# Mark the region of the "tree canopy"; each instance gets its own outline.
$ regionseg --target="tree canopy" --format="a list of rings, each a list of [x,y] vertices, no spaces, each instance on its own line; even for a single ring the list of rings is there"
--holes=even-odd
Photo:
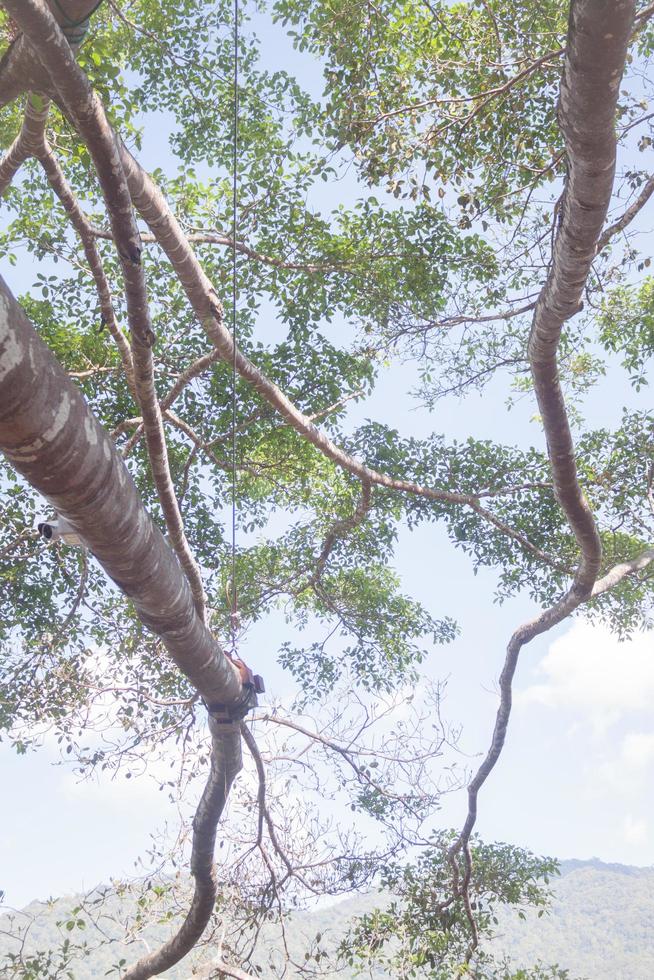
[[[158,975],[196,950],[214,955],[203,976],[277,976],[291,966],[257,963],[258,925],[314,899],[384,885],[394,902],[355,923],[340,952],[344,962],[405,977],[522,977],[484,951],[498,904],[542,906],[554,863],[506,844],[484,843],[474,833],[481,788],[498,760],[509,728],[513,676],[524,644],[575,614],[601,619],[622,637],[649,626],[654,588],[652,416],[635,401],[615,428],[594,428],[585,418],[584,398],[611,364],[639,392],[653,348],[651,262],[636,233],[654,187],[646,162],[652,139],[643,74],[654,43],[653,6],[626,0],[418,2],[158,0],[1,0],[0,183],[5,217],[0,252],[10,267],[29,262],[34,286],[17,300],[0,282],[1,610],[0,736],[22,753],[49,732],[84,773],[139,770],[173,758],[172,792],[197,803],[191,842],[192,897],[164,874],[146,885],[132,937],[165,891],[181,916],[160,948],[140,957],[134,944],[116,971],[128,980]],[[441,719],[438,688],[414,698],[429,649],[452,640],[461,627],[435,597],[429,607],[404,591],[393,562],[399,532],[437,523],[474,567],[495,572],[497,600],[528,595],[534,611],[496,654],[500,674],[497,718],[485,756],[467,784],[467,816],[454,832],[438,825],[439,798],[457,783],[441,760],[457,734]],[[537,424],[529,446],[439,431],[439,405],[492,389]],[[420,439],[363,414],[384,372],[410,366],[419,404],[433,411],[433,434]],[[257,707],[254,675],[267,667],[246,644],[249,627],[283,617],[289,634],[276,656],[294,682],[294,699]],[[43,543],[33,527],[49,506],[77,532],[83,547]],[[313,68],[305,79],[277,65],[269,39],[284,36]],[[53,976],[53,959],[12,958],[9,976]],[[294,970],[309,976],[333,968],[318,944]],[[327,797],[353,818],[340,828],[321,810]],[[67,940],[57,968],[63,976],[80,945]],[[534,966],[531,978],[564,977],[558,967]]]

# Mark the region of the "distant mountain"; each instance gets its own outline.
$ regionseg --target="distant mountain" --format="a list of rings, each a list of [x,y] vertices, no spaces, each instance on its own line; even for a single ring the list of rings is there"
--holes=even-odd
[[[588,861],[569,860],[561,863],[562,876],[553,884],[554,898],[550,911],[541,918],[529,912],[524,922],[508,912],[501,916],[494,945],[497,952],[508,953],[517,968],[540,960],[568,968],[572,977],[593,980],[654,980],[654,869],[607,864],[595,859]],[[295,915],[287,934],[292,956],[300,960],[319,932],[321,948],[334,950],[352,918],[380,904],[379,895],[355,896],[327,908]],[[125,946],[123,928],[111,922],[113,917],[129,923],[137,913],[132,900],[112,895],[106,901],[106,912],[101,921],[102,930],[115,940],[73,964],[74,980],[93,980],[104,976],[122,958],[133,961],[145,950],[144,941]],[[92,925],[68,930],[65,925],[78,901],[75,897],[62,899],[53,904],[33,903],[22,913],[35,917],[27,946],[32,952],[60,944],[62,935],[95,948],[101,935]],[[273,975],[272,967],[281,941],[270,929],[262,936],[265,949],[259,959],[264,977]],[[147,945],[156,946],[172,929],[163,913],[159,922],[144,934]],[[13,948],[6,936],[7,916],[0,918],[0,958]],[[164,974],[171,980],[190,977],[188,966]],[[340,980],[348,980],[347,973],[339,972]]]
[[[594,858],[590,861],[561,861],[561,878],[553,885],[554,899],[548,914],[538,920],[536,912],[528,912],[525,922],[506,915],[502,917],[495,946],[507,952],[517,965],[525,965],[538,959],[568,968],[573,976],[597,980],[654,980],[654,869],[603,863]]]

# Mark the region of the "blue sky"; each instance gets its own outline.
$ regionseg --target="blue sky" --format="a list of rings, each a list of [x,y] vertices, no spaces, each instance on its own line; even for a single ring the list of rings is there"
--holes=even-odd
[[[480,797],[479,832],[488,839],[504,840],[563,858],[597,856],[605,860],[646,865],[654,862],[654,723],[648,708],[654,697],[654,642],[651,635],[639,635],[629,643],[620,643],[604,629],[573,620],[525,648],[517,674],[515,706],[505,753]],[[130,873],[157,826],[178,820],[177,810],[149,777],[79,783],[68,765],[60,760],[55,746],[46,741],[42,750],[22,758],[0,745],[4,801],[0,824],[0,883],[10,905],[91,887],[111,877]],[[500,607],[493,602],[495,575],[483,569],[474,577],[465,556],[455,550],[438,527],[425,526],[400,533],[396,564],[406,591],[422,600],[435,615],[449,614],[458,620],[463,632],[453,644],[433,650],[425,668],[430,677],[448,679],[444,716],[453,723],[462,723],[461,758],[472,770],[488,743],[497,703],[497,682],[507,640],[518,624],[535,613],[532,603],[519,597]],[[452,438],[469,436],[544,446],[530,399],[525,398],[509,413],[504,404],[505,392],[493,384],[483,396],[447,401],[433,415],[417,407],[407,393],[417,380],[412,367],[405,365],[384,372],[373,398],[350,409],[352,424],[368,416],[393,425],[403,434],[420,436],[436,430]],[[611,370],[587,403],[587,416],[594,425],[617,425],[624,404],[651,405],[647,388],[638,398],[616,369]],[[267,658],[287,636],[282,615],[253,628],[247,639],[246,656],[263,673],[274,694],[286,696],[289,682]],[[0,262],[0,271],[16,293],[30,287],[37,270],[23,257],[16,268]],[[275,56],[298,69],[305,84],[316,89],[319,74],[309,60],[276,43]],[[153,126],[143,159],[147,166],[161,165],[168,155],[161,127]],[[439,822],[445,826],[460,825],[465,809],[465,793],[446,798]],[[344,187],[324,188],[321,206],[330,208]],[[642,231],[651,229],[650,211],[641,220]]]

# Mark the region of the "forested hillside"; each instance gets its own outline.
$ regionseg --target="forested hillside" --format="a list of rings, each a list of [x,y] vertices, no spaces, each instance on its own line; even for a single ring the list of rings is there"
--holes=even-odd
[[[515,966],[537,962],[556,963],[570,971],[570,980],[650,980],[654,975],[654,926],[651,919],[654,906],[654,870],[592,861],[563,861],[560,878],[554,883],[552,907],[539,919],[536,912],[528,912],[524,921],[509,912],[500,916],[495,944],[500,953],[508,953]],[[380,901],[377,895],[354,897],[326,909],[299,914],[289,920],[286,939],[292,957],[303,962],[306,949],[322,950],[331,958],[353,917],[370,910]],[[36,918],[27,940],[31,951],[54,949],[67,936],[74,935],[76,943],[87,943],[90,952],[101,937],[84,912],[71,914],[79,904],[79,898],[66,898],[51,904],[33,903],[23,912]],[[74,980],[93,980],[107,975],[123,956],[131,960],[136,952],[117,940],[85,958],[81,951],[72,964]],[[123,938],[121,922],[134,920],[136,911],[131,902],[113,896],[105,901],[99,924],[108,934]],[[257,959],[263,977],[275,977],[284,960],[278,953],[283,941],[270,927]],[[171,931],[163,901],[160,924],[146,932],[146,941],[154,945]],[[190,966],[178,967],[164,974],[170,978],[192,977]],[[337,971],[341,980],[349,980],[355,974],[347,969]],[[85,921],[85,928],[67,929],[66,922]],[[11,948],[5,936],[0,941],[2,953]],[[59,960],[56,955],[52,959],[53,976]],[[6,917],[0,921],[4,930],[8,925]]]

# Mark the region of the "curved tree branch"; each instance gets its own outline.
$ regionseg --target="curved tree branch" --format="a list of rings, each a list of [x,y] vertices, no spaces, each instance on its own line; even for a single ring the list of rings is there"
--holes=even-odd
[[[559,106],[560,123],[566,143],[570,171],[549,277],[537,301],[529,346],[532,374],[546,438],[555,492],[581,550],[578,567],[570,588],[556,604],[516,630],[509,643],[499,683],[500,701],[490,748],[468,787],[468,810],[464,826],[449,852],[456,890],[465,897],[471,872],[469,840],[476,821],[478,792],[496,764],[504,744],[512,703],[512,682],[522,646],[560,622],[591,596],[601,564],[601,545],[595,521],[579,485],[573,443],[558,375],[556,353],[564,322],[578,311],[612,193],[616,153],[615,110],[634,13],[634,0],[617,0],[610,4],[598,4],[596,0],[573,0]],[[466,870],[462,889],[458,885],[455,855],[464,851]],[[473,928],[473,950],[476,945]]]
[[[242,767],[241,738],[239,723],[226,725],[217,722],[210,715],[209,724],[212,741],[211,768],[205,788],[194,818],[191,869],[195,884],[191,906],[179,930],[157,950],[142,957],[123,974],[123,980],[146,980],[174,966],[192,950],[203,933],[213,913],[217,891],[217,885],[213,860],[218,823],[223,813],[232,782]]]
[[[134,374],[131,351],[128,341],[116,321],[110,289],[88,220],[82,211],[48,142],[44,139],[40,147],[36,148],[34,154],[41,164],[51,186],[63,206],[80,238],[89,267],[96,285],[103,320],[117,346],[127,380],[136,400],[136,392],[134,386]]]
[[[595,582],[592,592],[592,597],[598,596],[612,589],[628,576],[644,570],[654,561],[654,548],[648,548],[637,557],[628,561],[617,564],[604,575]]]
[[[0,162],[0,197],[5,193],[21,165],[28,159],[33,156],[43,143],[46,123],[49,111],[49,100],[45,98],[39,100],[42,104],[38,105],[30,92],[27,97],[24,117],[20,132]]]

